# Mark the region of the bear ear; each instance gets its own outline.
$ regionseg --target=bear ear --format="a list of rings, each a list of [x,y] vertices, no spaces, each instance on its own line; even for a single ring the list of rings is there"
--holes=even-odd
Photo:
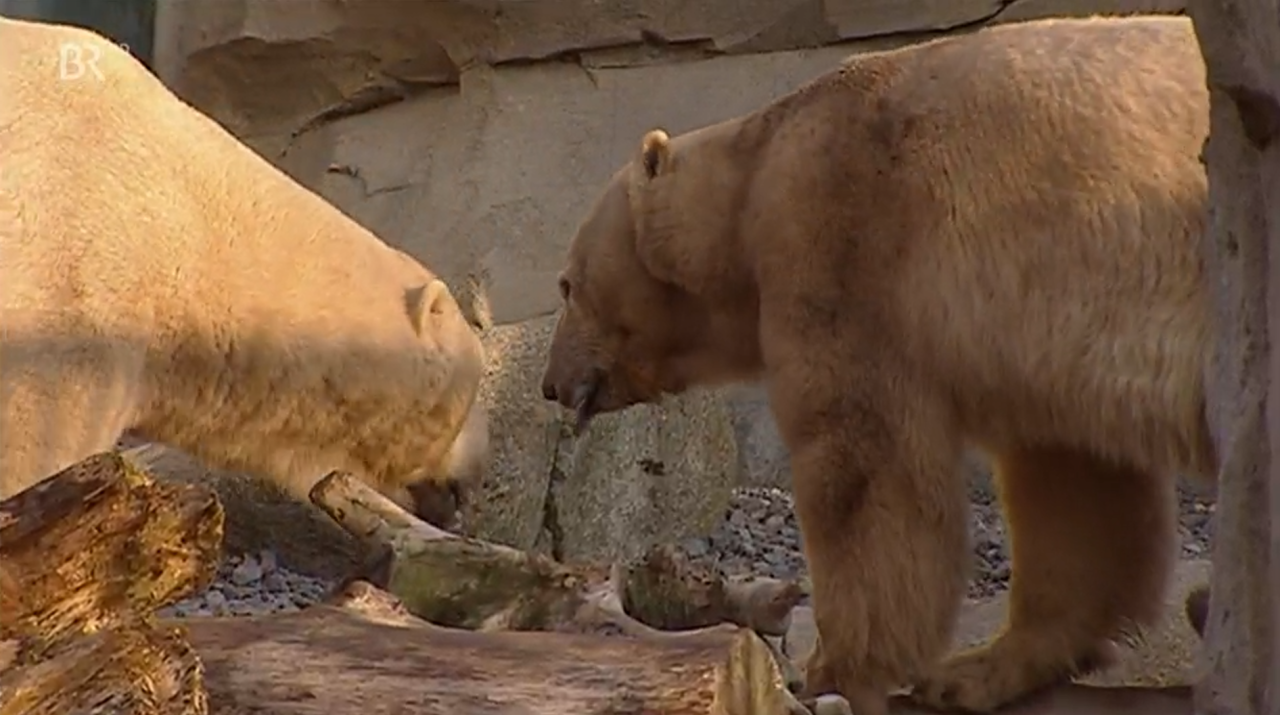
[[[647,177],[651,179],[666,171],[670,165],[671,152],[669,135],[663,129],[653,129],[644,136],[641,149],[642,161]]]
[[[411,322],[416,333],[421,336],[427,333],[429,318],[445,314],[447,303],[453,298],[446,284],[441,279],[434,279],[428,284],[408,291],[406,297],[408,311]]]

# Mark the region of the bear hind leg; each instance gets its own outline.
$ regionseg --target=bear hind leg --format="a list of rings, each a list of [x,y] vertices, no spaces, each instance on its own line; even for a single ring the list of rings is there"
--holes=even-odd
[[[1175,556],[1176,512],[1173,479],[1136,470],[1078,450],[1058,448],[1019,449],[996,457],[996,476],[999,494],[1011,538],[1012,578],[1006,626],[990,643],[958,653],[944,661],[933,675],[915,688],[915,698],[933,707],[986,713],[1044,688],[1110,664],[1117,644],[1159,618],[1168,576]]]

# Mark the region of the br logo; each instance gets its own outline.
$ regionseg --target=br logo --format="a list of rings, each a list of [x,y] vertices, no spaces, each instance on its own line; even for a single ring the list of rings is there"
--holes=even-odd
[[[97,65],[102,53],[101,47],[96,44],[68,43],[60,43],[59,48],[58,74],[60,80],[78,80],[89,77],[101,82],[105,77]],[[126,43],[119,46],[127,52],[129,49]]]

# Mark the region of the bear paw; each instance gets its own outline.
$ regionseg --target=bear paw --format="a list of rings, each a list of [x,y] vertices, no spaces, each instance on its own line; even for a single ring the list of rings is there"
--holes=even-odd
[[[1064,657],[1060,651],[1056,652],[1049,644],[1062,642],[1061,638],[1013,638],[1005,635],[990,644],[965,651],[945,659],[931,676],[916,684],[911,697],[929,708],[976,713],[988,713],[1056,684],[1069,681],[1073,676],[1105,665],[1115,657],[1109,648],[1089,649],[1089,655],[1084,657]]]
[[[944,660],[933,675],[917,684],[912,693],[913,699],[928,707],[943,710],[960,710],[976,713],[988,713],[1004,704],[1014,695],[1023,692],[1025,678],[1021,672],[1021,664],[1003,657],[988,647],[965,652]]]

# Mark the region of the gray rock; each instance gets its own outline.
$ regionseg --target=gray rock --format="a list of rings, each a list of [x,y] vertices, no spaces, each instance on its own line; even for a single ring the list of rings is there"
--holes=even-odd
[[[751,385],[747,386],[736,386],[726,391],[735,437],[738,447],[741,486],[749,488],[767,487],[788,488],[790,483],[789,454],[782,440],[771,412],[766,392],[761,386]]]
[[[263,585],[266,590],[275,593],[281,592],[287,589],[289,585],[287,578],[282,574],[276,571],[267,574],[263,579]]]
[[[263,569],[257,559],[251,556],[247,556],[241,563],[234,567],[231,576],[231,581],[238,586],[248,586],[262,580],[263,574]]]
[[[278,560],[276,555],[273,551],[267,550],[261,550],[258,555],[257,560],[264,574],[269,574],[274,572],[278,567]]]
[[[682,545],[686,553],[693,558],[699,558],[708,554],[710,550],[710,546],[707,539],[703,538],[691,538],[685,540]]]
[[[566,423],[557,453],[551,491],[559,533],[559,551],[565,560],[624,560],[638,557],[656,543],[678,543],[686,538],[708,535],[723,518],[737,477],[737,449],[728,412],[722,397],[714,391],[694,390],[656,405],[640,405],[596,418],[580,439],[572,438]]]

